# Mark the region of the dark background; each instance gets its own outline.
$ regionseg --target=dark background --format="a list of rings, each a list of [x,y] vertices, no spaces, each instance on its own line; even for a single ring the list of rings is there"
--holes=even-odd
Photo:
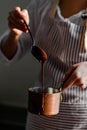
[[[28,87],[32,87],[31,86],[36,80],[39,72],[39,68],[40,68],[39,64],[34,58],[31,54],[30,51],[27,55],[22,58],[23,59],[19,61],[13,65],[9,66],[10,65],[5,65],[4,63],[0,61],[0,130],[4,130],[7,128],[13,130],[21,130],[25,128],[26,117],[27,113],[28,97]],[[0,37],[4,32],[4,31],[8,29],[8,25],[7,21],[8,13],[13,7],[17,6],[21,6],[22,8],[26,8],[27,5],[29,0],[1,0],[0,3]]]

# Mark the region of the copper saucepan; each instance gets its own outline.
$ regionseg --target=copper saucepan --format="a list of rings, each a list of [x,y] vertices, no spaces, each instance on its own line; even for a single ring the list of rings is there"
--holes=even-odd
[[[61,96],[61,92],[60,92],[56,89],[51,88],[47,88],[50,89],[46,91],[45,89],[44,92],[41,92],[41,88],[39,87],[32,87],[34,88],[29,88],[28,91],[28,108],[29,112],[40,115],[50,116],[55,115],[59,113],[60,103]]]

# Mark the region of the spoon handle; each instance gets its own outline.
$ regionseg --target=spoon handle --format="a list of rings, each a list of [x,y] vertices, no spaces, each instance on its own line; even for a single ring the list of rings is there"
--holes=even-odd
[[[32,34],[28,25],[25,20],[23,20],[25,25],[26,25],[28,31],[30,36],[31,36],[32,42],[33,44],[34,42],[34,40]]]

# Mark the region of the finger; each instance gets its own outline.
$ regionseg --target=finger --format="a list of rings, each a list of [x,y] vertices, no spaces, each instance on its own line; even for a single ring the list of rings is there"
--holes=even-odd
[[[72,87],[70,86],[74,85],[74,84],[77,79],[77,77],[74,71],[72,74],[71,72],[71,74],[63,84],[63,89],[62,87],[63,92],[66,88]]]
[[[86,88],[87,87],[87,83],[82,81],[80,77],[79,79],[74,82],[74,85],[79,86],[81,88]]]
[[[28,25],[29,23],[29,15],[27,10],[25,9],[23,9],[22,12],[22,16],[24,20],[25,20]]]
[[[15,7],[13,10],[16,16],[20,18],[21,18],[21,8],[19,7]]]
[[[18,17],[15,16],[14,13],[10,12],[8,18],[8,24],[10,28],[13,27],[14,27],[21,30],[25,32],[27,31],[27,29],[23,21],[23,20]]]
[[[16,10],[18,12],[22,11],[20,10],[22,9],[18,6],[13,9]]]
[[[22,12],[20,7],[16,7],[11,11],[9,12],[9,16],[11,16],[13,18],[21,19],[22,20],[23,19],[22,16],[25,16],[23,12]]]
[[[26,30],[25,26],[21,26],[21,25],[15,23],[15,22],[10,21],[9,20],[8,25],[11,30],[16,29],[17,29],[21,31],[26,32]]]
[[[19,7],[16,7],[15,9],[9,12],[9,16],[11,20],[12,18],[14,21],[18,21],[18,20],[23,22],[22,18],[21,17],[21,11]]]
[[[26,20],[24,21],[28,20],[29,20],[29,15],[27,10],[26,9],[22,9],[18,7],[16,7],[15,10],[15,15],[20,18]],[[28,22],[30,21],[26,21]]]
[[[21,22],[22,26],[24,26],[24,27],[27,32],[27,28],[24,22],[25,20],[28,25],[29,23],[29,17],[28,10],[24,9],[20,9],[22,10],[18,12],[19,13],[15,15],[18,15],[16,16],[20,18],[19,21],[20,24]]]

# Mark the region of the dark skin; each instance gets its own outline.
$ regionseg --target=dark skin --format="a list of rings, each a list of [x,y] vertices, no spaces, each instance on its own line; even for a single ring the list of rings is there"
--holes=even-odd
[[[15,54],[17,50],[17,45],[19,38],[22,33],[23,32],[27,32],[27,29],[23,21],[23,19],[25,20],[27,24],[29,24],[29,20],[28,11],[24,9],[22,11],[20,7],[15,7],[14,9],[9,12],[8,21],[8,25],[10,29],[10,31],[8,35],[8,36],[5,37],[2,42],[3,42],[0,47],[5,56],[10,60],[12,59]]]
[[[29,16],[27,10],[21,10],[21,8],[19,7],[14,8],[12,11],[9,12],[8,20],[8,24],[10,29],[10,33],[6,36],[2,42],[1,50],[2,50],[5,55],[8,59],[12,59],[12,58],[15,54],[17,50],[17,46],[19,38],[22,33],[23,32],[27,32],[27,28],[25,26],[23,22],[23,18],[27,23],[28,25],[29,23]],[[76,85],[82,88],[86,88],[87,84],[87,62],[80,62],[82,63],[75,64],[69,68],[70,69],[66,72],[64,80],[63,90],[64,90],[69,87],[73,85]],[[60,5],[61,12],[64,18],[70,17],[71,16],[76,13],[77,13],[81,10],[86,9],[87,5],[87,0],[60,0],[59,7]]]
[[[82,10],[87,8],[87,0],[60,0],[59,7],[60,5],[61,12],[63,17],[66,18],[71,16],[77,13]]]

